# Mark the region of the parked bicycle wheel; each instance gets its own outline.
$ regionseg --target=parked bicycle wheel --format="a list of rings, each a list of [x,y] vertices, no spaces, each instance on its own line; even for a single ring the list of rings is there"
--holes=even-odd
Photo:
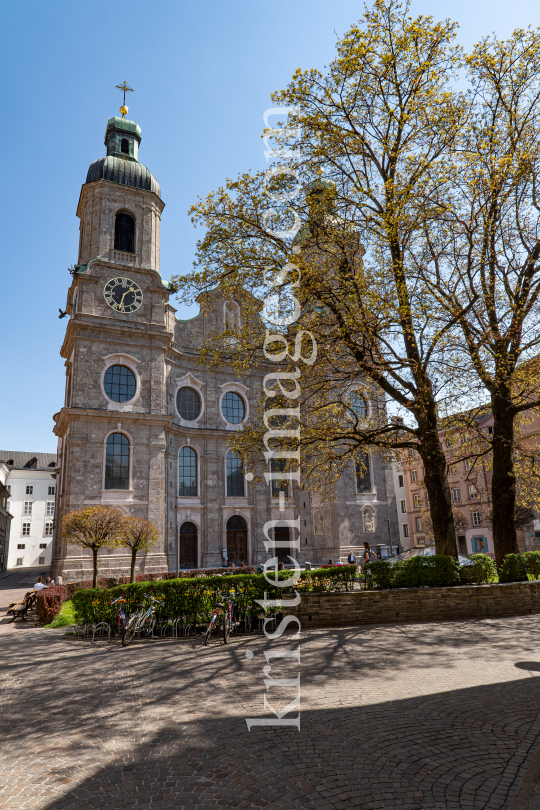
[[[122,646],[126,647],[130,642],[134,636],[138,628],[139,616],[133,616],[126,625],[123,631],[122,638]]]
[[[230,632],[231,628],[230,619],[228,613],[223,616],[223,640],[226,645],[230,637]]]
[[[214,615],[211,620],[206,631],[203,642],[206,647],[209,643],[210,637],[215,626],[216,616]]]

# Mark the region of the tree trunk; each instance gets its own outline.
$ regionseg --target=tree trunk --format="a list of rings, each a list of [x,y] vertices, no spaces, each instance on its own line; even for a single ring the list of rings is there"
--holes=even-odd
[[[514,414],[508,406],[511,401],[511,392],[507,387],[497,390],[492,396],[492,408],[494,423],[492,444],[493,452],[492,499],[492,525],[494,549],[497,567],[500,568],[506,555],[512,553],[519,553],[515,523],[516,485],[514,462]]]
[[[130,579],[131,583],[135,583],[135,574],[137,549],[132,547],[131,555],[131,572]]]
[[[458,554],[450,490],[447,475],[447,464],[444,452],[439,438],[436,414],[434,413],[429,421],[429,425],[422,426],[422,442],[419,448],[419,452],[424,466],[424,482],[427,492],[436,551],[437,555],[447,555],[457,558]]]
[[[93,554],[93,588],[97,587],[98,564],[98,548],[94,546],[92,550]]]

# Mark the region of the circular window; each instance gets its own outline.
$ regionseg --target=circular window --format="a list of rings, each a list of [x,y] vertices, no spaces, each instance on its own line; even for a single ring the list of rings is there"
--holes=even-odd
[[[119,365],[113,365],[106,370],[104,378],[104,389],[108,398],[116,402],[128,402],[135,396],[136,390],[136,379],[134,373],[127,367]]]
[[[245,414],[245,405],[243,399],[237,394],[233,392],[227,392],[224,396],[222,402],[222,413],[227,422],[234,424],[239,424],[244,420]]]
[[[202,406],[200,396],[196,390],[190,387],[182,387],[177,394],[177,410],[183,420],[190,421],[195,421],[200,415]]]

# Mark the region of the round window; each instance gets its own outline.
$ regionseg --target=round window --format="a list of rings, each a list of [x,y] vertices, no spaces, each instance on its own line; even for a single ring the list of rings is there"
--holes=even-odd
[[[135,396],[136,388],[136,379],[134,373],[127,367],[120,365],[113,365],[106,370],[104,378],[104,389],[108,398],[116,402],[128,402]]]
[[[245,414],[245,405],[243,399],[237,394],[233,392],[227,392],[224,396],[222,402],[222,413],[227,422],[234,424],[239,424],[244,420]]]
[[[190,421],[195,421],[199,416],[202,408],[200,396],[196,390],[190,387],[182,387],[177,394],[177,410],[183,420]]]

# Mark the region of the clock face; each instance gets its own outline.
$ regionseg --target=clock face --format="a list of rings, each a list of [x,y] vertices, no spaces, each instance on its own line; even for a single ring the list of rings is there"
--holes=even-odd
[[[122,277],[118,277],[107,282],[104,288],[104,297],[107,304],[114,310],[118,312],[129,313],[136,311],[142,305],[143,299],[143,295],[139,286],[130,279]]]

